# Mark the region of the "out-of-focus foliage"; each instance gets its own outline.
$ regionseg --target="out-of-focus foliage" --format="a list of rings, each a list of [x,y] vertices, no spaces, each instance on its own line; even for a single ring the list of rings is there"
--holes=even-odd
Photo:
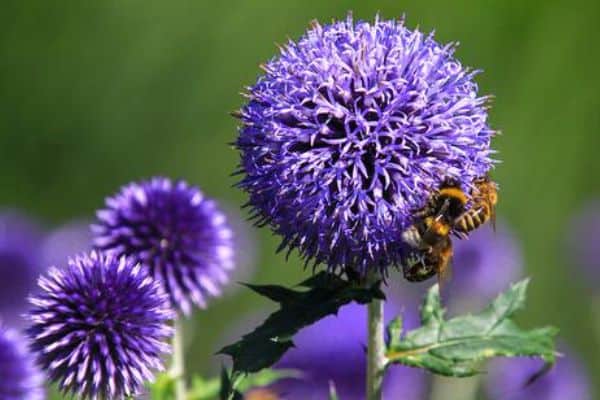
[[[198,375],[194,375],[191,380],[187,396],[188,400],[216,400],[222,397],[226,397],[231,388],[230,372],[223,368],[220,377],[210,378],[205,378]],[[279,369],[281,370],[265,369],[257,373],[238,378],[237,389],[240,394],[257,387],[262,387],[270,385],[284,378],[299,377],[299,371]],[[154,383],[148,385],[150,398],[153,400],[174,400],[174,380],[169,373],[164,373],[159,375]]]
[[[129,181],[160,174],[186,178],[212,196],[237,206],[246,200],[230,175],[239,157],[227,144],[235,139],[237,122],[226,114],[243,104],[239,92],[260,73],[258,65],[273,56],[287,36],[298,38],[313,17],[324,23],[353,11],[355,18],[372,18],[377,11],[387,18],[407,14],[407,26],[436,31],[439,41],[460,41],[457,55],[466,64],[480,67],[485,71],[477,78],[482,92],[496,95],[490,124],[504,133],[494,140],[503,161],[493,175],[501,187],[498,214],[512,227],[523,248],[527,275],[533,276],[527,309],[520,314],[530,327],[550,322],[561,328],[561,336],[582,356],[591,376],[600,376],[600,348],[593,337],[592,302],[563,244],[571,215],[592,196],[600,196],[598,149],[600,145],[600,82],[597,78],[600,2],[588,0],[511,1],[378,1],[343,0],[334,2],[295,0],[228,1],[224,2],[174,0],[169,2],[150,0],[84,2],[76,1],[4,0],[0,20],[0,205],[17,207],[54,225],[79,216],[90,219],[105,197]],[[243,289],[235,296],[219,300],[189,323],[188,370],[207,374],[217,342],[231,320],[265,305],[265,301]],[[308,276],[294,255],[284,264],[282,254],[274,254],[279,240],[264,229],[254,231],[260,244],[257,274],[253,281],[292,284]],[[395,280],[388,283],[398,290],[406,290],[409,284]]]

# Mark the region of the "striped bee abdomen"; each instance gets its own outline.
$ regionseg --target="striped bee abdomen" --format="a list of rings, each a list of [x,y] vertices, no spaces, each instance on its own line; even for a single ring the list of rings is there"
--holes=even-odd
[[[455,220],[454,225],[454,229],[457,231],[467,233],[472,231],[476,229],[485,223],[490,219],[491,215],[491,209],[487,205],[483,205],[475,209],[471,209],[467,211],[461,215]]]

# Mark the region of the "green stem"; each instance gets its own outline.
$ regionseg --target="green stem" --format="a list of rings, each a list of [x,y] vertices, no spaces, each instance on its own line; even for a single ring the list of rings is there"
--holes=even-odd
[[[184,347],[183,330],[183,325],[180,319],[176,319],[174,324],[175,332],[172,343],[173,351],[171,374],[174,380],[175,394],[175,400],[186,400],[185,367]]]
[[[383,313],[383,301],[375,299],[367,305],[368,309],[368,333],[367,392],[367,400],[382,400],[382,386],[385,364],[384,322]]]

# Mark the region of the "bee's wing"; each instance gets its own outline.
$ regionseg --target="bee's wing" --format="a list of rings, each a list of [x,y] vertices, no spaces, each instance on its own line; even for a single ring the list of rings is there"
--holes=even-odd
[[[418,229],[415,225],[410,225],[402,234],[402,240],[407,244],[416,250],[422,246],[422,242],[421,235]]]
[[[443,290],[446,285],[446,283],[450,281],[452,277],[452,260],[449,260],[442,270],[441,268],[440,271],[438,275],[438,282],[440,289],[440,291],[444,291]]]
[[[496,232],[496,213],[495,206],[492,206],[491,210],[490,211],[490,221],[493,231]]]

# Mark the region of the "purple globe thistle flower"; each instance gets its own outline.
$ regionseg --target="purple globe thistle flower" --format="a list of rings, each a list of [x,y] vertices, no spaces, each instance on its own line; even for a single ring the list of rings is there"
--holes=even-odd
[[[586,280],[594,290],[597,290],[600,282],[600,246],[598,246],[598,239],[600,236],[600,200],[594,200],[582,208],[573,218],[571,222],[570,229],[567,229],[568,235],[567,240],[570,259],[574,259],[577,264],[581,267],[583,272],[586,276]]]
[[[485,225],[474,231],[466,239],[454,241],[453,276],[443,293],[454,301],[475,301],[479,303],[495,297],[511,283],[519,279],[523,269],[523,260],[519,244],[512,233],[505,224],[499,223],[495,232],[490,225]]]
[[[30,219],[24,215],[13,211],[0,212],[0,277],[0,317],[5,321],[16,327],[21,324],[20,316],[27,308],[27,296],[35,289],[37,277],[41,271],[40,262],[41,232],[38,226]]]
[[[402,21],[355,22],[350,15],[346,20],[322,26],[315,22],[306,34],[296,42],[289,41],[278,56],[263,66],[265,73],[249,90],[247,103],[236,115],[243,121],[236,144],[241,153],[240,173],[246,175],[238,185],[247,192],[258,223],[269,225],[284,238],[280,248],[297,249],[307,262],[326,263],[331,269],[352,266],[363,272],[370,268],[379,268],[385,273],[387,266],[401,262],[401,233],[410,221],[414,210],[424,205],[431,194],[445,178],[456,178],[468,192],[474,178],[484,176],[492,166],[490,141],[495,132],[487,124],[487,97],[479,97],[478,88],[473,79],[477,72],[464,68],[454,56],[455,44],[440,45],[429,35],[407,29]]]
[[[487,376],[486,389],[490,400],[562,400],[567,399],[588,400],[592,399],[590,384],[584,367],[570,352],[563,357],[559,358],[555,366],[547,373],[529,385],[525,385],[535,373],[540,371],[543,365],[543,361],[532,358],[499,359],[492,362]]]
[[[118,194],[106,200],[106,209],[97,212],[98,223],[92,226],[95,247],[112,253],[134,257],[143,266],[162,284],[174,307],[189,316],[193,304],[205,308],[208,295],[216,296],[220,294],[222,285],[228,281],[228,271],[233,268],[232,232],[223,213],[218,209],[216,202],[205,198],[201,191],[183,181],[171,182],[168,178],[157,177],[138,183],[132,183],[122,188]]]
[[[33,358],[29,352],[25,340],[14,330],[8,329],[0,325],[0,400],[40,400],[45,398],[43,386],[43,376],[36,366]]]
[[[86,220],[72,220],[50,231],[44,238],[41,249],[42,265],[47,266],[60,266],[66,263],[67,258],[74,254],[78,254],[92,250],[92,235],[90,231],[90,221]]]
[[[50,379],[59,383],[62,390],[66,393],[76,394],[83,398],[115,399],[138,393],[143,387],[144,381],[153,379],[152,369],[162,370],[161,355],[171,348],[164,341],[172,335],[173,329],[166,322],[176,314],[170,309],[168,297],[159,286],[134,259],[93,252],[69,260],[67,269],[51,268],[47,275],[38,279],[42,293],[29,299],[33,307],[29,314],[30,326],[27,331],[39,364],[47,373]]]
[[[286,400],[320,400],[326,398],[329,391],[329,382],[333,382],[340,398],[346,400],[361,400],[365,398],[364,378],[366,374],[366,365],[365,348],[367,341],[366,333],[364,329],[367,313],[364,306],[353,303],[341,308],[337,316],[330,316],[303,330],[294,338],[295,348],[290,350],[276,366],[283,368],[298,369],[304,376],[300,379],[288,379],[275,386],[276,391]],[[426,388],[425,373],[421,370],[400,366],[393,366],[387,371],[383,384],[384,398],[410,400],[424,399]],[[398,298],[388,293],[388,300],[385,304],[385,315],[403,314],[403,324],[406,330],[418,327],[416,299],[406,299],[401,303]],[[400,308],[402,303],[406,308]]]

